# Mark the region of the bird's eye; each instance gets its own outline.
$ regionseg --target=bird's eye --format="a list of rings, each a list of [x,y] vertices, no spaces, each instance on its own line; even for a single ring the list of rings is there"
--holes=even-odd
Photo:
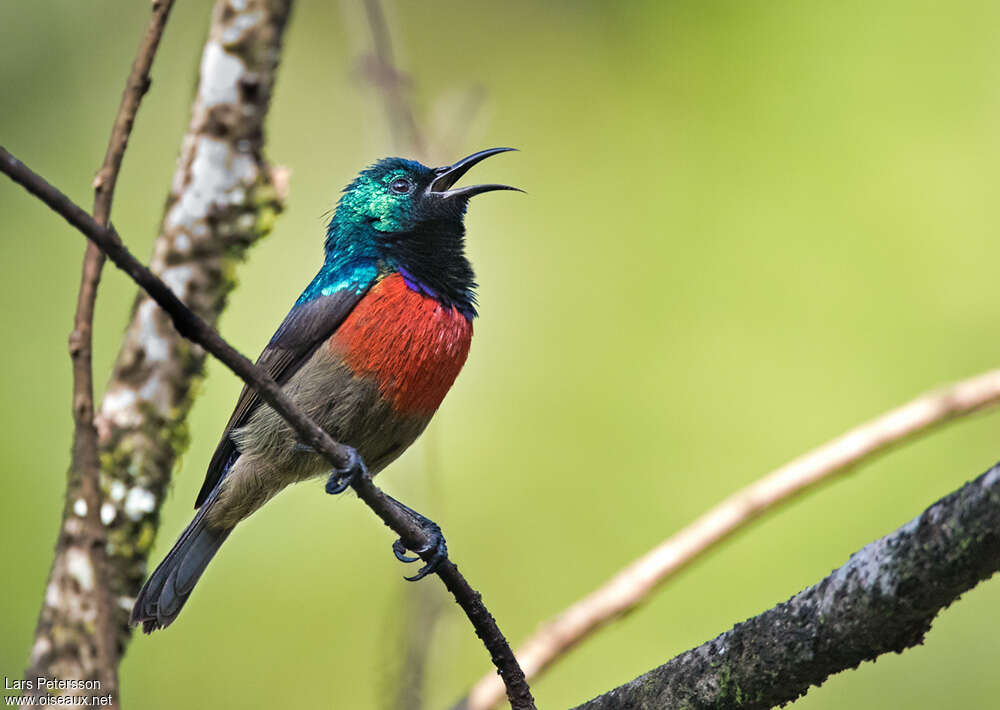
[[[394,193],[401,194],[407,194],[413,190],[413,184],[408,178],[397,178],[390,183],[390,188]]]

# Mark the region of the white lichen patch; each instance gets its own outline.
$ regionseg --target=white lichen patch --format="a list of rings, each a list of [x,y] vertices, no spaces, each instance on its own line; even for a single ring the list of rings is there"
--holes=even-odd
[[[114,520],[117,513],[114,505],[109,502],[104,502],[101,507],[100,512],[101,521],[103,525],[110,525]]]
[[[256,226],[257,216],[251,213],[240,215],[236,222],[237,229],[245,233],[249,233]]]
[[[134,408],[136,400],[136,395],[134,391],[125,387],[120,387],[106,391],[101,407],[101,419],[107,420],[119,427],[128,427],[137,423],[137,414]]]
[[[179,299],[184,300],[187,298],[188,288],[190,282],[194,274],[194,268],[190,265],[179,265],[168,268],[161,273],[161,279],[166,283]]]
[[[94,570],[89,557],[85,551],[75,547],[71,547],[66,550],[66,569],[68,573],[79,585],[82,590],[89,591],[94,588],[95,577]]]
[[[145,352],[145,359],[149,362],[165,362],[169,356],[169,344],[160,334],[155,316],[157,306],[155,302],[147,299],[142,302],[138,309],[137,318],[139,326],[138,335]]]
[[[186,233],[180,232],[175,237],[173,245],[173,250],[177,255],[187,256],[190,254],[191,246],[191,239]]]
[[[52,649],[52,643],[46,636],[38,636],[35,641],[32,647],[31,652],[32,666],[40,659],[49,654]]]
[[[171,395],[170,388],[164,384],[165,379],[164,374],[161,370],[156,370],[146,381],[140,389],[138,394],[141,400],[153,405],[159,411],[164,412],[168,411],[171,405],[170,400]]]
[[[170,210],[165,220],[165,225],[168,230],[184,229],[197,237],[197,224],[211,213],[212,209],[240,203],[240,197],[245,198],[245,186],[251,185],[255,180],[257,169],[252,155],[233,151],[228,143],[208,136],[201,136],[195,148],[195,155],[190,168],[190,183],[181,190],[180,197]]]
[[[127,489],[124,483],[118,480],[115,480],[110,483],[109,494],[112,500],[116,502],[119,502],[124,499]]]
[[[68,516],[64,522],[63,529],[67,536],[72,537],[80,536],[84,529],[84,522],[80,517],[74,516]]]
[[[45,597],[45,602],[47,606],[55,608],[60,608],[61,604],[61,595],[58,586],[55,582],[50,582],[46,588]]]
[[[220,43],[211,41],[206,44],[201,60],[198,98],[204,109],[223,103],[235,103],[239,101],[238,80],[247,71],[244,63],[237,57],[226,52]]]
[[[833,572],[827,579],[825,591],[819,606],[820,612],[824,614],[832,613],[839,603],[838,596],[852,593],[852,589],[859,589],[866,593],[874,593],[884,597],[893,597],[898,593],[899,575],[895,564],[896,548],[900,540],[915,534],[922,518],[918,516],[889,537],[874,541],[852,555],[847,563]]]
[[[237,16],[233,22],[223,30],[221,40],[224,45],[232,45],[240,41],[245,33],[262,19],[264,13],[258,12],[249,12]]]
[[[73,510],[74,514],[81,517],[86,517],[88,509],[87,502],[82,498],[78,498],[73,505]]]
[[[983,477],[982,484],[983,488],[987,489],[991,488],[1000,483],[1000,466],[996,466],[988,472],[986,476]]]
[[[150,491],[137,486],[129,490],[124,503],[124,512],[132,521],[138,521],[145,515],[152,512],[155,508],[156,498]]]

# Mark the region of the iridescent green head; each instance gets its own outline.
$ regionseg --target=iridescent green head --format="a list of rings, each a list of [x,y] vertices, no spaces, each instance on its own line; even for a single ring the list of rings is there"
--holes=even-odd
[[[464,307],[474,314],[474,275],[464,253],[464,216],[470,197],[494,190],[518,190],[507,185],[485,184],[454,188],[455,183],[473,166],[489,156],[512,150],[508,148],[494,148],[476,153],[448,166],[432,169],[417,162],[400,158],[386,158],[365,169],[344,191],[327,231],[326,249],[327,263],[371,257],[391,270],[400,271],[414,287],[449,303]]]

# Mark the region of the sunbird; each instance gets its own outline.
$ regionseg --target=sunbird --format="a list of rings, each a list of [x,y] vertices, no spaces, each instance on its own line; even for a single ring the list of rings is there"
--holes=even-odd
[[[497,190],[518,190],[508,185],[486,184],[455,188],[457,181],[478,162],[511,148],[493,148],[475,153],[449,166],[433,168],[402,158],[384,158],[364,170],[345,188],[327,228],[324,263],[293,306],[257,361],[283,388],[295,403],[336,440],[354,448],[359,459],[348,469],[331,472],[325,490],[334,494],[345,490],[358,473],[378,473],[405,451],[424,430],[467,360],[476,315],[476,278],[465,253],[464,216],[471,196]],[[195,504],[195,517],[142,587],[134,604],[131,619],[148,633],[174,622],[206,567],[234,528],[287,485],[329,473],[330,463],[299,440],[293,430],[248,387],[244,387],[212,458]],[[430,520],[397,503],[431,534],[436,550],[431,562],[410,580],[425,576],[447,552],[439,529]],[[400,561],[415,561],[398,540],[392,547]]]

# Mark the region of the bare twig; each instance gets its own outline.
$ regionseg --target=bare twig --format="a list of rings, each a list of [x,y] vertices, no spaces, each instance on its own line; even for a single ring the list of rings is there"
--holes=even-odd
[[[341,469],[350,468],[356,452],[334,440],[295,406],[290,398],[268,374],[230,346],[214,329],[185,306],[168,287],[126,249],[113,227],[105,228],[95,222],[87,213],[0,146],[0,170],[31,192],[103,250],[107,257],[144,289],[169,316],[179,334],[201,346],[233,371],[295,429],[303,443],[325,456],[332,465]],[[445,560],[438,566],[437,573],[464,611],[486,647],[506,684],[512,707],[516,710],[527,710],[535,707],[530,691],[514,655],[478,593],[470,587],[451,560]],[[352,485],[357,494],[403,541],[409,550],[425,550],[421,555],[427,562],[433,559],[434,551],[424,530],[376,487],[368,476],[356,476]]]
[[[56,625],[73,633],[61,633],[58,649],[52,648],[50,653],[35,656],[29,675],[100,681],[102,693],[110,695],[113,708],[118,706],[118,635],[114,623],[114,597],[107,585],[106,535],[100,519],[101,497],[97,433],[94,423],[92,356],[92,332],[95,301],[104,260],[103,252],[88,242],[85,253],[73,331],[68,341],[73,367],[73,413],[75,425],[72,460],[63,515],[63,529],[47,586],[77,596],[73,604],[65,603],[57,607],[43,604],[35,637],[51,644],[50,631]],[[152,16],[133,63],[113,126],[103,163],[95,180],[94,220],[101,225],[108,225],[115,186],[130,134],[140,103],[150,84],[150,70],[174,0],[154,0],[152,7]],[[76,567],[63,563],[74,559],[88,559],[94,573],[92,585],[74,585],[71,578]]]
[[[365,13],[373,44],[373,51],[363,56],[361,66],[363,76],[380,94],[395,149],[410,155],[423,162],[435,161],[443,155],[450,155],[454,146],[460,144],[470,124],[485,103],[486,91],[482,84],[471,87],[462,98],[461,105],[450,109],[448,120],[441,121],[436,132],[434,126],[422,119],[413,102],[414,81],[411,75],[398,66],[392,35],[381,0],[365,0]]]
[[[255,244],[269,233],[284,205],[287,189],[287,171],[271,167],[264,156],[265,126],[293,0],[216,0],[204,45],[188,128],[183,138],[149,268],[167,283],[192,311],[211,324],[218,320],[236,283],[236,268]],[[104,500],[100,512],[108,537],[110,585],[116,595],[115,616],[119,646],[124,650],[132,635],[127,621],[135,595],[146,576],[146,566],[159,524],[159,515],[173,470],[188,441],[185,422],[204,370],[206,353],[177,334],[168,317],[143,291],[139,291],[97,417]]]
[[[374,52],[366,66],[368,76],[372,83],[380,89],[385,101],[385,109],[396,150],[411,150],[422,160],[426,158],[427,142],[419,126],[409,96],[410,78],[396,66],[392,41],[387,22],[380,0],[365,0],[365,9],[374,44]]]
[[[792,461],[727,498],[686,527],[623,569],[603,585],[542,626],[516,653],[528,678],[534,678],[556,660],[604,625],[639,605],[661,584],[707,551],[763,514],[881,452],[949,420],[1000,402],[1000,370],[994,370],[923,395],[860,426]],[[481,678],[459,705],[470,710],[486,710],[502,699],[502,691],[491,674]]]
[[[214,8],[189,129],[184,139],[161,230],[154,247],[153,270],[169,282],[201,317],[214,321],[221,312],[234,282],[232,271],[249,246],[268,232],[282,204],[283,174],[271,170],[262,157],[263,130],[291,0],[218,0]],[[100,577],[114,595],[113,618],[118,658],[131,637],[127,622],[134,596],[145,576],[145,564],[157,530],[159,511],[174,462],[185,445],[184,422],[193,399],[193,385],[200,376],[206,355],[175,333],[165,315],[140,292],[96,421],[101,469],[100,506],[87,505],[87,514],[98,515],[106,538],[107,564]],[[72,598],[94,578],[79,563],[88,561],[75,546],[58,545],[52,569],[65,569],[64,585],[49,583],[31,655],[31,667],[58,678],[76,678],[74,648],[88,649],[73,643],[77,627],[65,614],[75,608]],[[76,534],[82,521],[67,516],[60,537]],[[110,190],[114,176],[101,171],[97,181],[98,192]]]
[[[425,675],[430,655],[428,651],[438,623],[441,619],[444,605],[440,590],[431,586],[419,585],[417,590],[411,590],[404,596],[402,609],[405,622],[399,623],[398,613],[395,620],[398,631],[400,654],[385,664],[389,681],[386,689],[392,694],[386,696],[383,706],[395,710],[420,710],[424,707]]]
[[[424,162],[430,162],[428,137],[412,101],[413,80],[397,66],[393,40],[381,0],[364,0],[365,12],[373,44],[371,54],[365,55],[363,67],[365,76],[380,95],[395,150]],[[396,665],[393,682],[397,696],[392,706],[397,710],[421,710],[429,646],[433,630],[446,608],[438,599],[439,590],[426,584],[404,594],[401,603],[409,609],[405,616],[408,621],[401,627],[401,661]],[[425,453],[424,470],[426,481],[432,482],[438,428],[432,425],[421,437]],[[433,500],[441,501],[440,497],[434,495]]]
[[[978,583],[991,577],[1000,567],[1000,463],[981,476],[931,506],[919,516],[891,534],[865,546],[831,575],[788,600],[632,681],[579,706],[578,710],[622,710],[634,708],[689,708],[693,710],[762,710],[792,701],[836,673],[889,652],[898,652],[922,642],[937,614]]]

